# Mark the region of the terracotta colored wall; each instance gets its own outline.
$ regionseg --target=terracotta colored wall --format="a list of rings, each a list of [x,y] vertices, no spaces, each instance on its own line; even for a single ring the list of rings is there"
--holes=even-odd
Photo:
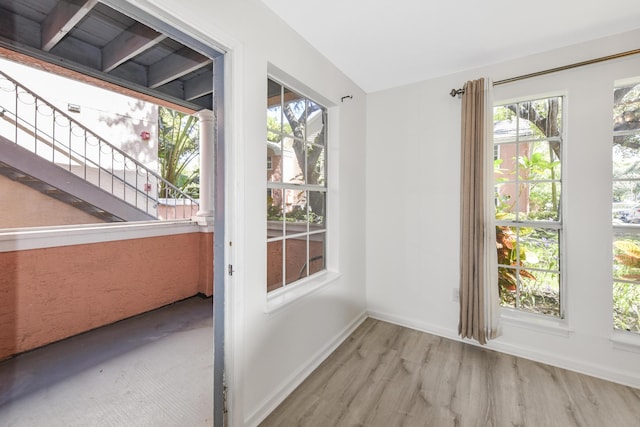
[[[211,295],[213,271],[213,233],[191,233],[158,237],[0,253],[0,360],[25,351],[201,293]]]
[[[283,275],[282,267],[283,245],[283,241],[267,242],[267,291],[271,291],[282,287]],[[299,279],[300,271],[305,265],[307,261],[306,253],[307,249],[305,240],[288,239],[287,242],[287,263],[286,268],[287,272],[286,283],[289,284]],[[322,242],[310,241],[309,254],[310,259],[323,255],[324,251],[324,246]],[[307,266],[310,275],[315,273],[325,268],[325,259],[318,259],[313,261]]]

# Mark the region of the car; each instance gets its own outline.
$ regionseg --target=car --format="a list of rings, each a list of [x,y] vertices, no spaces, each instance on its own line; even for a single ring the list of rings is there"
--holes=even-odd
[[[626,212],[622,214],[620,219],[625,223],[638,224],[640,223],[640,204],[637,204],[627,209]]]

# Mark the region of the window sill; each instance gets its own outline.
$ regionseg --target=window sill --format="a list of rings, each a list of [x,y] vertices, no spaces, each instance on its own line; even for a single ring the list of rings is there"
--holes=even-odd
[[[514,326],[564,337],[568,337],[574,330],[567,325],[564,319],[548,318],[546,316],[533,314],[502,308],[500,311],[500,318],[503,323]]]
[[[615,330],[610,337],[613,348],[620,350],[630,351],[633,352],[640,353],[640,334],[631,332],[621,331]]]
[[[308,278],[300,281],[294,285],[278,290],[272,292],[267,295],[267,299],[265,307],[265,313],[273,313],[298,301],[305,297],[314,293],[337,280],[341,277],[341,273],[326,270]]]

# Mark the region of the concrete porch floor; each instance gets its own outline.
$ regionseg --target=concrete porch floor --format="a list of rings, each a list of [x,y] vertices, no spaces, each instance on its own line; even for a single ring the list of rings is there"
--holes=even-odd
[[[0,426],[211,426],[213,422],[213,313],[211,298],[195,297],[22,354],[0,363]]]

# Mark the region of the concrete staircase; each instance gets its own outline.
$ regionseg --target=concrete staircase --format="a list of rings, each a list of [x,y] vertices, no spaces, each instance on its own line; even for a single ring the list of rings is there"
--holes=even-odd
[[[38,191],[43,194],[61,201],[80,210],[107,222],[130,221],[153,220],[157,218],[148,213],[143,211],[72,173],[17,145],[4,137],[0,136],[0,174],[6,177]]]

